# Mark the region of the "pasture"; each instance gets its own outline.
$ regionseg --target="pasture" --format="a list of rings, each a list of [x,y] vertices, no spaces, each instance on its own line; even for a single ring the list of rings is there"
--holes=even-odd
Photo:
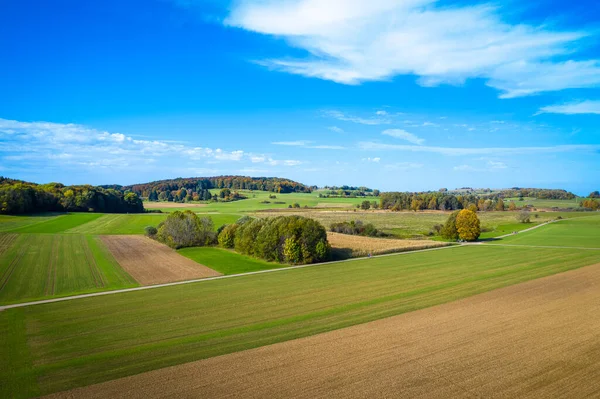
[[[28,216],[20,216],[4,215],[0,215],[0,232],[6,232],[14,230],[35,224],[44,222],[52,219],[56,216],[52,214],[40,214],[42,215]]]
[[[187,209],[194,211],[230,213],[243,212],[250,212],[273,209],[283,209],[297,202],[302,207],[313,207],[326,208],[330,205],[332,208],[347,207],[353,207],[365,200],[374,201],[378,201],[377,197],[355,198],[319,198],[317,193],[296,193],[280,194],[271,192],[257,191],[239,190],[240,193],[248,197],[247,199],[229,202],[206,202],[202,208],[198,208],[198,204],[191,202],[187,208],[184,204],[175,208],[170,203],[158,202],[145,202],[144,205],[147,209],[159,209],[165,212]],[[277,198],[269,198],[270,195],[275,195]],[[213,191],[217,193],[219,190]]]
[[[47,234],[62,233],[68,230],[77,228],[77,227],[94,221],[102,217],[102,214],[94,213],[70,213],[66,214],[59,214],[36,223],[28,224],[7,231],[18,233],[43,233]]]
[[[507,237],[501,241],[501,243],[521,245],[556,246],[575,247],[600,248],[600,214],[596,213],[595,215],[559,221],[523,234],[519,234]]]
[[[283,264],[268,262],[240,254],[230,250],[216,247],[196,247],[192,248],[185,248],[178,250],[180,254],[196,262],[226,275],[245,273],[279,268],[289,266]]]
[[[96,237],[75,235],[21,234],[1,234],[0,241],[8,244],[1,245],[0,256],[0,304],[22,302],[46,298],[137,286],[136,281],[122,269],[105,247]]]
[[[29,397],[92,384],[156,369],[307,336],[437,305],[494,289],[600,262],[600,252],[568,249],[549,249],[506,247],[480,245],[448,248],[428,252],[403,254],[219,280],[7,310],[0,313],[0,331],[6,339],[0,342],[0,384],[0,397]]]

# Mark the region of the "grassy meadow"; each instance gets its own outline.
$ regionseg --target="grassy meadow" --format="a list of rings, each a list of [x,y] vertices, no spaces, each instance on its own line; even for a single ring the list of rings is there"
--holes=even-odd
[[[227,275],[243,273],[287,267],[288,265],[265,261],[240,254],[231,250],[215,247],[196,247],[192,248],[184,248],[177,251],[184,256],[221,273]]]
[[[488,246],[453,247],[424,253],[413,253],[213,281],[7,310],[0,313],[0,332],[5,338],[0,344],[0,397],[30,397],[117,378],[159,368],[319,333],[447,302],[497,288],[600,262],[600,252],[565,249],[548,249]]]
[[[529,232],[508,237],[502,240],[500,243],[524,245],[555,246],[559,246],[589,248],[600,248],[600,214],[596,213],[595,215],[565,220],[547,225]]]
[[[0,241],[10,241],[8,245],[0,246],[0,304],[20,302],[106,290],[131,287],[138,285],[118,264],[102,243],[97,237],[78,235],[46,234],[1,234]]]

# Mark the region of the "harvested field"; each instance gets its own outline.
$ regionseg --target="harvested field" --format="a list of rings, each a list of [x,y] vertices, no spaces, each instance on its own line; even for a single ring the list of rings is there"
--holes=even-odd
[[[329,243],[331,244],[334,255],[341,258],[366,256],[369,254],[375,255],[398,252],[438,247],[450,245],[448,243],[425,240],[411,240],[395,239],[379,238],[350,235],[332,232],[327,233]]]
[[[142,236],[101,236],[102,240],[119,263],[136,281],[143,285],[151,285],[193,279],[217,276],[221,274],[207,267],[197,263],[179,254],[167,246]]]
[[[313,208],[353,208],[354,204],[350,203],[319,203]]]
[[[471,397],[538,398],[598,396],[600,389],[600,348],[598,344],[600,325],[600,264],[500,289],[442,305],[318,335],[162,369],[52,395],[47,398],[155,398],[159,397],[262,398],[298,398],[333,397],[356,398],[391,397],[421,398],[436,397]]]

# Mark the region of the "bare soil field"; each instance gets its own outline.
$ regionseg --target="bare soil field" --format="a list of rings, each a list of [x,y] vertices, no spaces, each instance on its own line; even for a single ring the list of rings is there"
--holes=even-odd
[[[196,208],[205,207],[209,204],[189,203],[164,202],[144,202],[145,207],[147,205],[151,208]]]
[[[448,243],[425,240],[411,240],[368,237],[344,234],[332,232],[327,232],[328,240],[332,247],[334,253],[341,253],[351,257],[367,256],[369,254],[375,255],[438,247],[450,245]]]
[[[142,236],[101,236],[102,240],[118,262],[140,285],[151,285],[193,279],[217,276],[221,274],[207,267],[197,263],[179,254],[167,246]]]
[[[345,398],[402,397],[410,398],[485,397],[508,398],[599,397],[600,391],[600,264],[492,291],[443,305],[309,337],[158,370],[52,395],[51,398],[155,398],[159,397],[202,398]]]

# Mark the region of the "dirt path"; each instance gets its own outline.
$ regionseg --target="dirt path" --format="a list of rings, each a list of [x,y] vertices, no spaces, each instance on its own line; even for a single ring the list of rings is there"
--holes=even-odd
[[[122,268],[126,271],[138,282],[143,285],[153,285],[200,278],[220,276],[221,274],[205,266],[199,264],[181,255],[167,246],[143,236],[123,235],[115,236],[99,236]]]
[[[145,399],[162,397],[185,398],[390,398],[443,398],[452,397],[539,398],[600,396],[600,264],[492,291],[451,303],[327,333],[154,371],[53,395],[49,398],[136,398]]]

